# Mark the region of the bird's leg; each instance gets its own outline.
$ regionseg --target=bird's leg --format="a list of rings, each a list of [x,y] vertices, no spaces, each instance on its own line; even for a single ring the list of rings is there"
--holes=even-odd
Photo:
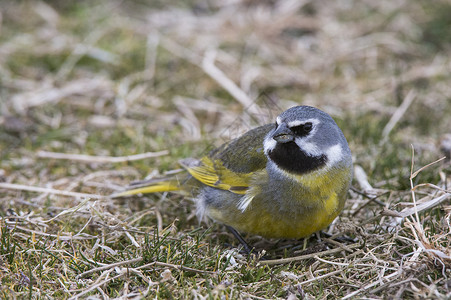
[[[320,243],[321,241],[321,236],[320,232],[315,232],[316,238],[317,238],[317,242]]]
[[[243,246],[243,250],[249,255],[253,250],[254,248],[249,245],[239,233],[239,232],[234,229],[233,227],[226,225],[227,228],[235,237],[241,244]]]
[[[303,245],[302,250],[306,250],[307,249],[307,245],[308,243],[309,237],[305,237],[304,239],[303,237]]]
[[[331,239],[337,242],[344,243],[348,242],[349,243],[353,243],[357,242],[357,239],[352,239],[352,238],[345,235],[342,236],[338,235],[332,235],[328,233],[321,231],[320,234],[324,235],[327,239]]]

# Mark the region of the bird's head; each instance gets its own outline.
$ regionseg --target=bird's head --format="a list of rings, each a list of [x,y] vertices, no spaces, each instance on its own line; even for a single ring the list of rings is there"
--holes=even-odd
[[[266,136],[264,142],[264,151],[270,162],[273,162],[276,167],[281,170],[296,175],[300,175],[324,168],[332,168],[342,164],[349,166],[352,162],[351,154],[346,140],[342,132],[333,119],[326,113],[316,108],[308,106],[296,106],[285,111],[277,117],[274,127]]]

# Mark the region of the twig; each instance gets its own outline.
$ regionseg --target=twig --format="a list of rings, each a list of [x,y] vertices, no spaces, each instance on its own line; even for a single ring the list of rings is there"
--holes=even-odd
[[[170,268],[184,271],[188,271],[197,273],[201,273],[216,274],[216,272],[210,271],[201,270],[188,267],[182,265],[178,265],[167,263],[155,261],[132,269],[136,270],[143,269],[153,266],[167,267]],[[119,262],[92,269],[82,273],[76,277],[80,278],[93,273],[110,269],[114,268],[118,266],[131,264],[140,262],[144,259],[141,257],[133,259]]]
[[[342,298],[340,299],[344,300],[347,299],[352,298],[359,293],[369,289],[374,286],[381,283],[379,282],[381,281],[377,280],[349,294]],[[393,277],[401,275],[400,272],[395,272],[391,274],[384,277],[382,278],[388,280],[392,278]]]
[[[167,263],[165,263],[156,261],[151,263],[135,268],[136,270],[146,268],[153,265],[162,267],[166,267],[179,270],[188,271],[192,272],[199,273],[216,274],[217,272],[212,271],[208,271],[196,269],[188,267],[182,265],[178,265]]]
[[[329,261],[328,260],[322,259],[316,255],[315,254],[314,258],[319,261],[325,263],[333,265],[342,266],[346,267],[350,265],[347,263],[341,263]]]
[[[212,78],[219,84],[239,102],[246,108],[248,108],[251,112],[255,112],[256,108],[253,106],[253,102],[243,90],[241,89],[229,78],[217,67],[215,66],[214,62],[217,51],[211,50],[206,53],[204,58],[202,62],[202,69]]]
[[[55,216],[49,220],[43,221],[44,223],[51,222],[56,219],[64,215],[76,212],[77,211],[87,204],[90,200],[91,199],[87,198],[85,200],[80,203],[76,206],[68,209],[66,209]],[[85,226],[90,222],[88,220],[88,222]],[[80,232],[84,230],[82,228],[82,230]]]
[[[411,175],[411,179],[415,178],[419,173],[428,167],[441,161],[447,158],[445,157],[447,156],[445,156],[441,158],[422,167],[418,170],[416,171],[412,174]],[[412,152],[413,150],[413,145],[412,147]],[[413,189],[415,189],[414,187]],[[413,168],[413,165],[412,166]]]
[[[254,113],[258,112],[255,104],[250,97],[229,78],[214,64],[216,54],[216,50],[211,50],[206,52],[206,53],[202,60],[202,70],[220,85],[249,111]],[[168,39],[161,39],[162,46],[163,46],[173,54],[185,59],[194,65],[199,66],[201,59],[197,54],[175,43]]]
[[[198,54],[194,52],[190,49],[182,46],[163,36],[161,36],[161,41],[160,39],[161,44],[163,47],[174,55],[186,60],[196,66],[200,64],[202,59]]]
[[[299,283],[300,286],[304,285],[308,283],[316,281],[334,275],[338,273],[340,273],[344,270],[338,270],[322,275],[318,277],[313,278]]]
[[[95,156],[79,154],[72,154],[42,151],[37,152],[37,156],[41,158],[63,159],[79,161],[93,163],[93,162],[98,163],[117,163],[131,161],[139,160],[167,155],[169,152],[167,149],[162,151],[154,152],[148,152],[134,155],[114,157],[110,156]]]
[[[363,204],[357,208],[356,208],[352,214],[352,216],[356,216],[361,210],[371,203],[375,203],[382,207],[385,207],[385,203],[378,199],[380,197],[389,193],[391,192],[384,192],[380,194],[375,196],[371,196],[352,187],[351,186],[351,190],[360,195],[368,199],[368,201]]]
[[[414,187],[414,191],[415,190],[420,187],[426,186],[429,187],[434,188],[445,193],[451,193],[451,190],[444,189],[436,185],[429,183],[420,183],[422,184],[418,184]]]
[[[436,206],[438,205],[449,198],[451,198],[451,193],[447,193],[438,197],[410,208],[407,208],[397,213],[399,213],[399,217],[405,218],[411,215]]]
[[[80,278],[93,273],[106,270],[109,269],[115,268],[115,267],[123,265],[136,263],[141,262],[143,258],[141,257],[137,258],[124,261],[122,261],[110,264],[100,267],[95,268],[84,272],[76,276],[79,278]]]
[[[96,194],[89,194],[85,193],[73,192],[63,190],[59,190],[50,188],[37,187],[33,186],[28,186],[19,184],[5,183],[0,183],[0,188],[7,189],[19,190],[24,191],[28,191],[42,193],[58,195],[73,197],[80,198],[103,199],[105,199],[105,196],[100,195]]]
[[[251,294],[246,292],[243,292],[243,295],[249,298],[251,298],[261,300],[267,300],[268,298],[261,297],[254,295]]]
[[[324,242],[325,241],[334,245],[340,247],[344,250],[352,253],[354,251],[351,249],[346,245],[336,241],[330,238],[324,238]]]
[[[13,104],[15,111],[22,115],[30,108],[44,105],[50,103],[56,103],[75,94],[82,94],[86,96],[90,94],[94,94],[101,90],[107,89],[112,89],[111,82],[101,79],[91,79],[83,78],[81,79],[77,79],[66,83],[60,87],[57,88],[52,86],[44,86],[43,88],[14,95],[11,99],[11,103]]]
[[[86,289],[80,293],[74,296],[69,298],[70,299],[78,299],[82,296],[103,285],[108,282],[121,277],[127,274],[126,272],[121,272],[121,273],[113,277],[109,278],[105,280],[95,284]]]
[[[87,55],[95,49],[95,44],[104,36],[111,30],[110,28],[100,27],[100,29],[94,30],[90,32],[83,42],[72,46],[73,51],[66,59],[62,64],[55,77],[61,82],[64,82],[69,74],[73,69],[76,65],[78,61],[82,58]],[[106,55],[106,59],[101,60],[104,62],[108,62],[114,65],[119,60],[117,55],[107,51],[101,50],[102,54]]]
[[[374,189],[368,181],[368,178],[364,170],[361,166],[357,165],[355,165],[354,168],[354,177],[357,181],[362,190],[363,190],[367,193],[371,193],[375,192]]]
[[[411,192],[413,204],[413,207],[417,223],[420,224],[420,221],[417,208],[416,201],[416,196],[415,194],[413,180],[414,178],[419,172],[422,168],[416,172],[413,171],[414,167],[414,160],[415,156],[414,147],[415,146],[411,145],[412,151],[411,166],[410,179],[409,177],[411,188]]]
[[[280,259],[270,260],[260,261],[259,264],[262,265],[269,265],[284,264],[293,262],[300,261],[317,257],[336,253],[338,252],[345,251],[343,248],[336,248],[324,251],[305,255],[294,257]],[[347,248],[352,249],[361,246],[361,244],[359,243],[353,243],[355,244],[348,245]]]
[[[396,125],[405,113],[409,107],[412,103],[416,96],[416,93],[412,90],[411,89],[404,99],[402,103],[396,110],[389,121],[384,128],[382,133],[383,135],[383,142],[387,141],[388,136],[392,130]]]
[[[54,238],[60,241],[84,240],[88,240],[97,238],[99,237],[91,235],[85,234],[80,234],[79,236],[75,235],[72,236],[56,234],[51,234],[40,231],[33,230],[20,226],[15,225],[14,228],[17,229],[33,234],[41,235],[41,236]]]

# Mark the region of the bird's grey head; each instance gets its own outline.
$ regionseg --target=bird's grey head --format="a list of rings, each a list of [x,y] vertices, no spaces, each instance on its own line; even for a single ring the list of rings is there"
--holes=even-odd
[[[264,151],[269,160],[273,162],[276,166],[284,171],[294,174],[305,174],[323,167],[334,167],[342,164],[349,165],[352,163],[351,154],[346,140],[342,132],[333,119],[326,113],[316,108],[308,106],[296,106],[285,111],[277,117],[274,128],[266,135],[264,142]]]

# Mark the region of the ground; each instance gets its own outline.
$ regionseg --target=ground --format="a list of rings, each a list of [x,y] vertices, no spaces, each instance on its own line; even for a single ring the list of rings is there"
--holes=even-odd
[[[96,297],[101,298],[283,299],[386,298],[449,299],[451,295],[451,162],[451,4],[447,1],[288,1],[112,1],[3,1],[0,10],[0,292],[2,298],[56,299]],[[280,241],[244,236],[259,251],[265,251],[266,261],[240,255],[239,244],[221,224],[197,222],[191,197],[170,193],[120,199],[104,197],[123,189],[130,181],[170,174],[179,168],[178,159],[198,156],[255,126],[271,122],[280,111],[299,104],[316,106],[333,116],[349,141],[355,165],[354,181],[344,211],[326,231],[334,237],[350,238],[334,240],[323,234],[319,242],[315,235],[306,241]]]

